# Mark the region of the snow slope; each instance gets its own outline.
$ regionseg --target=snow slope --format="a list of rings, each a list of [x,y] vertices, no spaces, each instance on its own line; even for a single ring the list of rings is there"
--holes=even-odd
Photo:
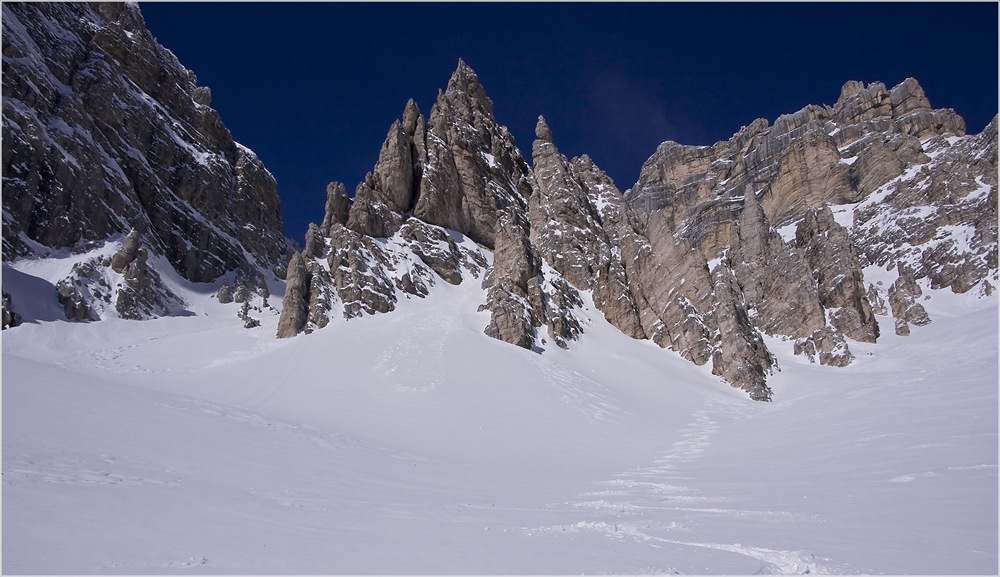
[[[528,351],[484,336],[490,313],[474,313],[486,297],[473,279],[455,287],[441,282],[426,299],[403,300],[394,313],[344,321],[293,339],[275,340],[277,313],[254,313],[263,326],[246,331],[235,315],[239,305],[221,305],[208,296],[219,287],[164,279],[187,302],[190,315],[139,322],[111,318],[95,323],[70,323],[32,297],[66,274],[59,259],[4,263],[4,285],[29,323],[3,333],[3,572],[18,573],[997,573],[998,300],[927,290],[931,323],[902,338],[892,334],[892,318],[882,318],[879,344],[849,343],[858,360],[846,368],[820,367],[792,354],[791,341],[768,340],[782,370],[769,379],[775,402],[757,403],[674,353],[620,334],[587,301],[585,334],[567,350]]]

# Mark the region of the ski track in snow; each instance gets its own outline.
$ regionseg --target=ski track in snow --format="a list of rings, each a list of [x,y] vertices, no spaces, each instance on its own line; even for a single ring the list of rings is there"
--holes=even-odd
[[[576,408],[589,420],[594,421],[607,420],[613,422],[622,422],[629,417],[629,413],[616,405],[610,400],[609,391],[601,384],[577,372],[550,360],[542,355],[537,355],[530,358],[531,362],[539,369],[544,378],[542,382],[554,388],[558,393],[561,401]]]
[[[443,286],[423,300],[401,302],[394,313],[344,321],[296,339],[274,340],[277,316],[264,313],[261,328],[247,331],[236,324],[234,309],[187,291],[195,318],[90,323],[34,322],[4,333],[4,431],[3,462],[5,571],[127,573],[728,573],[987,572],[996,561],[996,296],[983,300],[928,289],[931,324],[904,338],[891,334],[891,319],[879,318],[884,333],[877,345],[850,342],[857,361],[845,369],[822,367],[790,355],[790,342],[769,339],[782,371],[771,377],[775,403],[756,403],[669,351],[623,336],[585,305],[594,320],[568,350],[524,351],[483,336],[487,315],[471,312],[486,298],[476,281]],[[64,560],[43,554],[65,545]]]
[[[828,574],[830,559],[821,558],[804,551],[786,551],[753,546],[692,541],[666,537],[673,535],[689,535],[695,532],[701,517],[752,518],[771,522],[802,519],[802,515],[785,511],[746,510],[736,507],[734,499],[724,496],[707,494],[697,488],[697,479],[684,474],[683,465],[697,459],[710,444],[713,434],[719,428],[717,412],[726,411],[726,407],[717,402],[714,408],[695,411],[693,421],[680,431],[679,438],[669,452],[646,467],[619,473],[611,480],[599,482],[601,489],[579,495],[577,500],[553,506],[560,511],[567,507],[594,511],[600,517],[587,516],[585,520],[525,530],[529,534],[592,532],[613,540],[629,539],[655,547],[665,544],[725,551],[751,558],[761,563],[759,574]],[[728,418],[745,416],[729,407]]]

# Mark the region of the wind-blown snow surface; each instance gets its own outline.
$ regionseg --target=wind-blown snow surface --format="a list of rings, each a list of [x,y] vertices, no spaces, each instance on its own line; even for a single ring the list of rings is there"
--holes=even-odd
[[[64,322],[54,309],[31,301],[67,273],[52,261],[4,264],[4,285],[28,323],[3,332],[3,572],[8,573],[850,573],[997,573],[998,300],[934,290],[924,304],[934,322],[903,338],[892,334],[892,319],[880,318],[883,335],[877,344],[849,343],[858,360],[846,368],[821,367],[791,355],[792,342],[768,341],[782,371],[770,378],[775,402],[757,403],[677,355],[615,331],[588,303],[589,326],[569,350],[527,351],[484,336],[489,312],[474,312],[486,298],[474,279],[455,287],[441,282],[427,299],[403,300],[393,313],[334,323],[319,332],[276,341],[276,314],[266,314],[261,328],[246,331],[235,315],[239,305],[221,305],[207,296],[215,287],[164,279],[187,303],[192,316],[137,321]]]

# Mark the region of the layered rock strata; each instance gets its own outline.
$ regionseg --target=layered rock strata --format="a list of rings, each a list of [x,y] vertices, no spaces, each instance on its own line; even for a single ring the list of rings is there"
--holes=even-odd
[[[44,255],[56,249],[72,248],[75,254],[93,250],[119,235],[139,229],[146,257],[163,256],[182,277],[195,282],[209,282],[234,271],[256,289],[266,286],[263,271],[286,251],[275,181],[253,152],[235,142],[211,104],[211,92],[149,33],[136,3],[14,3],[3,4],[3,259]],[[143,298],[139,287],[131,304],[121,306],[128,318],[142,317],[164,308]],[[123,273],[141,288],[145,258],[139,254],[133,271]],[[81,306],[73,305],[73,318],[93,317]],[[62,298],[69,303],[75,298],[67,285]]]
[[[950,109],[934,110],[917,81],[909,79],[889,90],[881,83],[846,82],[835,106],[808,106],[773,123],[758,119],[726,141],[705,148],[667,142],[645,163],[638,182],[625,195],[641,223],[663,220],[674,236],[687,240],[710,260],[722,259],[734,273],[739,292],[756,327],[766,334],[795,339],[795,351],[840,367],[853,359],[845,338],[872,343],[880,335],[875,313],[895,315],[897,333],[907,334],[910,318],[929,323],[922,307],[909,312],[909,297],[897,296],[895,309],[884,304],[891,295],[913,295],[920,287],[914,282],[925,278],[929,287],[990,294],[997,284],[996,247],[996,118],[981,135],[965,136],[965,121]],[[888,288],[864,283],[863,270],[871,265],[899,271],[899,281]]]
[[[595,305],[611,324],[634,338],[648,338],[699,365],[712,361],[714,372],[760,399],[770,397],[764,379],[772,364],[769,354],[745,354],[762,348],[760,336],[749,323],[746,313],[732,298],[720,308],[715,285],[704,256],[685,241],[674,237],[660,215],[653,215],[641,235],[638,231],[639,225],[613,182],[587,156],[566,160],[552,141],[552,130],[540,116],[533,148],[535,187],[530,202],[531,240],[542,257],[576,288],[593,291]],[[721,322],[730,324],[731,331],[724,340],[718,315],[729,315]],[[753,368],[736,371],[737,366]]]
[[[920,143],[935,136],[954,137],[965,135],[965,121],[951,109],[933,110],[918,83],[912,77],[888,91],[882,83],[872,83],[866,88],[854,80],[845,84],[835,105],[810,105],[793,114],[782,115],[771,126],[766,119],[757,119],[729,139],[710,146],[687,146],[665,141],[643,166],[638,182],[626,194],[631,206],[641,213],[664,212],[673,229],[712,258],[729,244],[730,225],[737,219],[744,198],[751,192],[757,193],[768,221],[779,227],[800,219],[808,209],[859,201],[883,184],[902,174],[905,166],[927,160]]]
[[[479,309],[491,313],[485,334],[525,348],[536,348],[550,340],[563,348],[583,332],[581,291],[587,291],[606,320],[631,338],[651,340],[697,364],[712,363],[712,372],[760,401],[772,398],[765,379],[777,367],[762,335],[790,340],[795,352],[825,365],[844,366],[853,360],[847,341],[875,342],[880,333],[876,314],[894,314],[898,332],[929,321],[919,302],[918,277],[959,291],[978,282],[988,294],[996,277],[996,216],[982,210],[996,195],[995,121],[982,136],[964,137],[964,121],[950,110],[933,110],[918,84],[910,79],[889,91],[882,84],[847,83],[836,106],[811,106],[769,124],[761,119],[714,147],[688,147],[666,142],[645,165],[638,184],[624,195],[587,155],[568,160],[555,146],[552,128],[539,116],[529,168],[505,128],[495,123],[491,103],[473,71],[461,61],[446,90],[440,93],[426,122],[412,99],[389,130],[377,164],[350,200],[338,182],[329,186],[323,225],[310,227],[295,274],[290,273],[281,337],[318,328],[338,309],[346,318],[391,311],[401,295],[423,297],[440,280],[453,284],[481,275],[486,302]],[[968,227],[971,251],[948,250],[954,243],[927,244],[934,237],[875,199],[891,198],[901,204],[935,202],[935,235],[954,222]],[[887,287],[864,283],[864,267],[899,263],[899,280]]]
[[[904,266],[915,280],[925,279],[931,289],[947,288],[959,294],[976,289],[979,294],[990,295],[997,285],[997,118],[995,117],[982,133],[963,137],[940,135],[922,141],[926,162],[909,164],[901,174],[878,188],[853,210],[852,240],[861,250],[859,256],[863,264],[892,270]]]

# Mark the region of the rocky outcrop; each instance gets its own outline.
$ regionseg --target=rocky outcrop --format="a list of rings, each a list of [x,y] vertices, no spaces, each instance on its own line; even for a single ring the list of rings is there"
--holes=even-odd
[[[714,291],[718,302],[715,317],[718,323],[718,345],[713,352],[713,374],[719,376],[731,384],[746,391],[753,400],[770,401],[773,393],[766,384],[766,376],[771,373],[775,363],[772,355],[766,347],[760,334],[754,327],[746,310],[739,301],[739,288],[731,270],[725,266],[716,266],[712,271]]]
[[[744,202],[742,212],[731,233],[731,247],[727,255],[728,266],[734,273],[746,305],[756,325],[766,334],[785,335],[795,338],[806,338],[826,324],[816,284],[804,254],[796,248],[786,245],[781,236],[772,229],[755,194],[750,192]]]
[[[446,230],[410,217],[395,233],[387,237],[375,237],[357,232],[335,221],[327,228],[310,226],[310,234],[318,235],[315,240],[307,243],[310,248],[294,255],[287,266],[285,294],[278,332],[279,339],[325,327],[336,315],[348,319],[393,311],[400,298],[424,298],[439,279],[451,284],[460,284],[468,276],[478,279],[489,264],[479,249],[457,242]]]
[[[815,362],[817,355],[821,364],[842,367],[847,366],[854,358],[848,348],[842,333],[829,326],[823,326],[807,338],[796,340],[794,344],[794,354],[806,356],[811,362]]]
[[[390,237],[402,226],[403,216],[378,199],[375,192],[367,181],[358,185],[351,207],[346,227],[359,234],[374,237]],[[366,179],[370,183],[373,179],[370,172]]]
[[[307,270],[309,274],[308,298],[308,322],[310,326],[317,328],[324,328],[329,322],[329,315],[336,297],[332,289],[332,281],[331,276],[325,267],[318,261],[310,261],[307,265]]]
[[[515,145],[513,137],[506,128],[497,124],[493,115],[493,105],[472,69],[461,60],[445,91],[439,92],[437,100],[431,109],[424,141],[426,145],[426,159],[422,164],[419,192],[412,214],[428,223],[454,230],[492,250],[496,244],[497,222],[503,212],[524,212],[531,191],[530,169]]]
[[[151,255],[164,255],[175,270],[188,280],[205,283],[235,269],[252,278],[254,263],[273,263],[285,249],[276,183],[251,150],[236,144],[210,104],[210,92],[148,33],[136,3],[11,3],[3,6],[3,259],[35,254],[38,246],[86,251],[134,228],[142,231],[142,242]]]
[[[111,258],[111,268],[117,273],[124,273],[126,268],[137,258],[140,245],[140,240],[138,230],[133,229],[124,239],[120,248]]]
[[[479,310],[490,314],[486,335],[539,352],[550,342],[566,348],[585,328],[580,311],[586,290],[607,321],[632,338],[649,339],[697,364],[712,363],[712,372],[757,400],[771,400],[767,378],[777,366],[762,334],[792,341],[794,352],[821,364],[842,367],[854,360],[847,341],[875,342],[880,333],[876,315],[894,312],[902,328],[925,322],[914,273],[958,290],[995,272],[995,213],[970,222],[972,202],[995,201],[996,146],[986,137],[964,137],[964,122],[951,111],[933,110],[918,84],[911,79],[890,90],[879,84],[846,83],[835,106],[810,106],[774,121],[759,120],[714,147],[690,147],[665,142],[645,165],[638,184],[624,196],[587,155],[567,160],[555,146],[552,128],[539,116],[529,169],[506,129],[494,120],[492,105],[473,70],[462,61],[425,121],[412,99],[390,128],[377,163],[349,201],[342,185],[330,184],[323,224],[309,229],[303,254],[304,281],[289,270],[289,334],[321,327],[340,310],[345,318],[391,312],[400,298],[427,296],[439,279],[454,285],[481,274],[485,300]],[[935,270],[910,268],[888,290],[864,283],[864,267],[906,261],[903,243],[891,246],[886,235],[896,227],[907,233],[898,237],[933,251],[916,221],[906,230],[898,215],[876,205],[894,192],[901,203],[915,200],[907,185],[940,202],[937,211],[976,230],[975,266],[950,268],[934,255]],[[914,166],[940,167],[926,176],[935,186],[914,179]],[[856,202],[857,211],[829,206]],[[489,264],[480,246],[494,253]]]
[[[847,82],[835,106],[808,106],[793,114],[781,116],[771,125],[762,118],[743,128],[729,140],[706,148],[663,143],[643,167],[638,183],[625,194],[651,239],[650,223],[663,222],[674,237],[687,240],[710,260],[720,259],[734,272],[736,301],[745,303],[752,324],[767,334],[796,338],[796,351],[827,364],[842,366],[852,359],[846,338],[874,343],[880,333],[875,314],[889,313],[884,298],[896,295],[897,332],[907,332],[909,315],[925,323],[925,310],[910,308],[914,285],[908,279],[928,279],[929,286],[963,292],[978,286],[981,294],[990,294],[996,285],[996,119],[981,135],[965,136],[965,122],[951,110],[934,110],[917,81],[910,78],[888,91],[882,83]],[[863,269],[874,265],[890,270],[903,263],[908,271],[885,295],[864,283]],[[849,226],[840,223],[828,206],[854,203],[853,211],[839,210]]]
[[[758,119],[729,138],[710,147],[685,146],[672,142],[663,143],[644,165],[637,183],[626,194],[630,204],[641,213],[664,212],[673,229],[712,259],[729,244],[730,227],[738,215],[742,199],[755,192],[770,223],[779,227],[802,218],[807,210],[829,205],[861,201],[878,187],[901,174],[905,165],[925,160],[920,141],[935,136],[948,137],[965,135],[965,123],[952,109],[933,110],[916,81],[909,79],[889,91],[879,82],[864,88],[860,82],[847,82],[835,106],[808,106],[795,113],[781,116],[771,126],[766,119]]]
[[[2,329],[6,329],[18,326],[22,323],[22,319],[21,315],[13,310],[13,301],[11,295],[5,292],[2,295]]]
[[[330,246],[327,261],[334,287],[343,304],[345,318],[352,318],[366,314],[385,313],[394,310],[397,299],[395,285],[390,277],[391,258],[381,247],[369,237],[336,225],[331,228]]]
[[[315,257],[321,257],[325,251],[325,240],[318,226],[314,223],[310,223],[307,229],[305,237],[305,245],[302,251],[306,254]]]
[[[889,302],[895,322],[895,331],[897,335],[905,336],[910,334],[909,324],[921,326],[929,324],[931,320],[922,305],[916,301],[923,294],[922,290],[915,280],[911,271],[900,264],[898,268],[898,277],[888,290]]]
[[[475,73],[461,61],[446,90],[440,93],[426,124],[414,101],[407,102],[402,119],[391,126],[375,168],[358,187],[343,228],[336,224],[345,204],[336,191],[328,191],[327,216],[321,229],[331,240],[327,266],[347,317],[392,311],[397,291],[414,296],[425,296],[437,277],[451,284],[461,284],[465,271],[476,277],[487,264],[477,251],[460,249],[451,235],[456,233],[494,250],[494,260],[482,283],[488,294],[483,309],[492,312],[486,334],[528,348],[537,345],[537,328],[547,326],[549,338],[561,347],[580,333],[580,324],[570,310],[583,304],[577,292],[554,271],[545,271],[530,241],[530,224],[526,216],[531,188],[531,172],[508,131],[493,119],[492,106]],[[393,247],[403,249],[403,253],[388,251],[372,238],[391,239]]]
[[[731,383],[752,392],[755,399],[770,397],[763,377],[773,364],[758,334],[747,319],[746,311],[731,297],[721,308],[705,258],[684,240],[675,238],[662,214],[651,214],[640,234],[636,220],[612,181],[585,156],[568,161],[553,144],[551,127],[540,116],[533,148],[535,188],[530,199],[531,241],[545,261],[577,288],[593,291],[595,305],[613,325],[634,338],[648,338],[699,365],[712,361],[714,371]],[[727,315],[724,321],[731,329],[724,339],[718,315]],[[754,368],[744,370],[750,361]]]
[[[911,167],[904,173],[880,187],[854,210],[853,242],[864,250],[859,254],[863,264],[879,266],[891,270],[903,264],[916,280],[927,278],[933,289],[948,288],[957,293],[965,293],[978,286],[981,294],[990,294],[997,286],[997,123],[996,116],[981,134],[959,138],[936,136],[922,142],[929,161]]]
[[[491,320],[485,331],[487,335],[524,348],[531,348],[535,343],[536,327],[541,326],[545,314],[539,280],[541,262],[530,245],[528,223],[522,214],[507,212],[501,216],[494,234],[495,244],[493,266],[482,282],[482,288],[487,291],[487,302],[479,309],[491,311]]]
[[[441,278],[450,284],[457,285],[461,283],[463,279],[461,271],[462,256],[452,237],[443,229],[436,227],[429,226],[418,219],[410,219],[401,227],[400,236],[404,242],[409,243],[414,254]]]
[[[594,291],[595,304],[608,321],[633,338],[645,337],[637,308],[628,287],[628,280],[617,236],[611,237],[604,225],[604,219],[599,208],[618,203],[613,209],[621,210],[621,196],[610,179],[585,156],[569,162],[552,143],[552,132],[541,115],[536,128],[537,140],[533,143],[534,185],[529,202],[530,240],[540,256],[567,281],[578,289]]]
[[[66,318],[72,321],[96,321],[108,314],[131,320],[142,320],[184,312],[185,302],[168,288],[154,265],[150,262],[153,258],[141,243],[138,231],[133,230],[120,241],[119,248],[109,257],[91,257],[74,264],[70,274],[56,283],[58,301],[63,305]]]
[[[287,265],[286,280],[286,288],[282,303],[282,310],[277,331],[277,338],[288,338],[294,336],[305,327],[308,311],[308,299],[309,279],[305,263],[301,253],[295,253]]]
[[[796,228],[795,246],[803,250],[817,284],[819,300],[826,313],[830,325],[844,335],[857,341],[874,343],[879,335],[879,328],[864,285],[862,269],[857,249],[850,239],[849,230],[837,223],[829,206],[818,210],[810,210]]]
[[[216,294],[217,300],[222,304],[232,303],[234,300],[233,290],[231,286],[228,278],[226,278]]]
[[[74,274],[56,283],[59,303],[64,307],[64,314],[69,321],[94,321],[100,318],[91,308],[89,300],[82,294],[81,286],[84,282],[88,282],[92,277],[79,271],[78,267],[74,266]],[[92,273],[93,269],[91,265],[88,271]]]
[[[596,271],[596,276],[591,288],[595,305],[610,323],[632,338],[642,339],[647,337],[643,324],[644,298],[639,289],[639,263],[646,250],[646,243],[638,232],[635,217],[611,178],[598,168],[586,154],[572,159],[571,166],[575,180],[579,183],[599,215],[610,253]]]
[[[349,216],[352,200],[347,194],[344,184],[335,181],[328,184],[327,189],[327,198],[324,218],[320,228],[323,233],[328,235],[331,227],[334,224],[346,225]]]
[[[379,158],[372,175],[372,189],[375,198],[393,212],[402,214],[411,211],[415,196],[413,181],[414,164],[411,152],[413,146],[411,133],[407,134],[401,122],[397,119],[390,128],[381,150]]]
[[[145,248],[140,246],[137,251],[134,259],[126,265],[123,274],[124,285],[118,290],[115,302],[115,308],[121,318],[136,320],[141,320],[158,316],[162,316],[168,312],[170,306],[167,300],[180,300],[165,287],[159,274],[149,263],[149,255]]]

